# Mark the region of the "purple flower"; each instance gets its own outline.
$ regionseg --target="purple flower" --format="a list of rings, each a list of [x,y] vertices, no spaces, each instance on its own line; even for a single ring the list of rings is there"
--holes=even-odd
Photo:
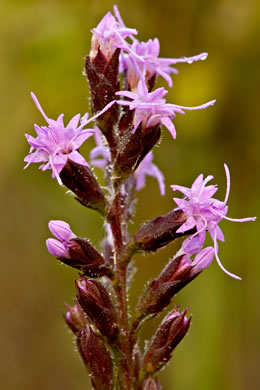
[[[136,190],[138,191],[144,188],[146,180],[146,176],[150,176],[155,178],[156,179],[157,179],[161,195],[165,195],[165,190],[164,177],[162,173],[159,169],[152,161],[154,157],[152,152],[149,152],[146,156],[142,161],[134,173],[134,175],[136,183]]]
[[[131,46],[131,52],[121,54],[121,71],[127,70],[127,79],[132,91],[137,87],[139,79],[139,75],[136,71],[136,67],[132,64],[135,60],[140,70],[145,76],[146,82],[150,80],[153,76],[160,75],[165,79],[170,87],[172,87],[172,80],[170,76],[171,73],[178,73],[177,69],[170,66],[179,63],[192,63],[199,60],[205,60],[209,54],[203,53],[191,57],[173,58],[159,58],[160,44],[158,38],[150,39],[146,42],[140,42],[135,38]]]
[[[67,250],[68,245],[70,240],[76,237],[76,235],[71,231],[70,226],[69,224],[63,221],[59,220],[51,220],[48,225],[50,232],[58,239],[55,239],[51,238],[46,240],[46,245],[49,252],[51,254],[57,257],[65,257],[68,255]]]
[[[238,219],[233,219],[226,216],[228,209],[227,203],[230,189],[230,175],[229,170],[226,164],[224,164],[227,180],[227,186],[225,199],[223,202],[211,197],[217,192],[217,185],[206,185],[209,181],[213,179],[213,176],[207,176],[204,180],[202,174],[198,176],[190,188],[174,185],[170,187],[175,191],[180,191],[185,195],[185,199],[174,198],[174,200],[178,206],[186,215],[187,219],[176,232],[178,233],[182,233],[194,228],[196,228],[197,232],[183,242],[182,249],[184,253],[193,254],[201,250],[204,244],[206,231],[208,231],[213,241],[216,259],[221,269],[230,276],[237,279],[242,279],[228,271],[222,265],[218,256],[218,247],[217,240],[224,241],[224,235],[218,225],[221,220],[225,219],[236,222],[241,222],[254,221],[257,217]]]
[[[56,121],[47,117],[33,92],[31,95],[37,107],[46,121],[48,125],[40,127],[36,124],[34,125],[37,136],[36,138],[28,134],[25,135],[28,142],[31,146],[29,154],[24,159],[27,163],[26,168],[32,163],[43,163],[39,168],[44,171],[48,169],[52,169],[52,178],[56,177],[60,185],[62,184],[59,174],[69,159],[77,163],[84,165],[89,165],[78,151],[78,149],[89,137],[93,135],[94,130],[90,129],[83,129],[86,125],[104,113],[114,102],[112,102],[105,107],[101,112],[89,119],[87,114],[82,118],[83,120],[79,127],[80,114],[75,115],[70,121],[66,127],[64,126],[63,119],[64,114],[61,114]]]
[[[90,57],[93,58],[95,57],[99,48],[106,57],[111,58],[112,55],[117,48],[120,48],[128,50],[129,44],[125,40],[127,37],[133,34],[137,34],[137,30],[125,27],[125,25],[121,23],[121,20],[117,21],[115,17],[109,11],[99,23],[96,28],[91,30],[93,34],[91,45],[91,50]]]
[[[159,124],[164,125],[169,131],[174,139],[176,138],[176,130],[171,120],[176,116],[176,113],[184,114],[184,110],[192,110],[203,109],[213,105],[216,101],[214,100],[196,107],[188,107],[171,104],[167,104],[164,98],[168,92],[167,90],[162,87],[157,89],[152,92],[149,92],[143,77],[140,72],[140,80],[138,84],[137,92],[123,91],[116,92],[116,95],[125,97],[133,100],[119,100],[116,102],[120,105],[129,106],[129,110],[135,110],[134,123],[134,128],[132,132],[134,133],[138,126],[142,123],[143,127],[148,127],[155,126]]]

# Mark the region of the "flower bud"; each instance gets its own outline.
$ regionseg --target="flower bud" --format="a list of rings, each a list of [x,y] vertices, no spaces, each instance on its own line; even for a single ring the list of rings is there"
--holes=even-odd
[[[106,58],[99,48],[93,58],[86,57],[85,65],[85,69],[89,84],[91,96],[91,103],[93,112],[96,113],[100,111],[109,103],[117,99],[115,94],[119,89],[119,80],[118,76],[119,60],[120,49],[115,50],[110,59]],[[117,123],[120,111],[118,105],[114,104],[103,114],[97,119],[97,125],[102,132],[106,139],[110,148],[111,157],[114,158],[117,151],[117,137],[114,130],[114,125]]]
[[[144,382],[142,388],[142,390],[160,390],[162,389],[158,380],[158,378],[153,379],[150,375]]]
[[[149,347],[145,355],[143,365],[146,372],[152,374],[161,369],[168,361],[171,357],[172,352],[178,344],[183,338],[188,330],[190,324],[191,318],[187,319],[186,315],[186,310],[180,313],[175,309],[165,317],[152,339]]]
[[[82,165],[68,159],[68,161],[60,173],[60,177],[63,184],[73,192],[76,196],[76,198],[79,202],[88,207],[99,211],[103,216],[105,212],[106,203],[104,194],[99,185],[95,177],[89,167]]]
[[[83,310],[80,306],[77,301],[76,301],[74,306],[69,306],[71,305],[66,304],[67,311],[65,315],[64,316],[65,321],[73,333],[77,334],[77,332],[84,328],[86,322]]]
[[[109,352],[103,343],[100,339],[91,328],[87,323],[84,328],[79,331],[77,337],[77,343],[79,351],[84,362],[86,366],[89,371],[91,378],[93,389],[100,390],[113,390],[113,365],[111,357]]]
[[[201,273],[203,269],[210,265],[214,255],[214,249],[210,247],[204,249],[198,254],[196,256],[194,260],[192,261],[189,256],[185,255],[178,256],[172,259],[165,267],[158,277],[151,282],[150,283],[141,297],[136,308],[136,317],[142,318],[148,315],[158,313],[167,307],[174,295]]]
[[[102,335],[107,337],[108,339],[113,340],[117,337],[119,329],[118,330],[117,319],[115,308],[110,298],[108,293],[105,288],[100,282],[82,277],[80,281],[76,281],[77,295],[78,301],[86,314],[89,316]]]
[[[51,233],[61,241],[67,241],[75,237],[76,237],[71,230],[69,224],[61,220],[51,220],[50,222],[49,220],[48,226]]]
[[[142,127],[141,123],[133,134],[132,131],[134,125],[130,124],[129,129],[125,134],[123,138],[117,154],[114,166],[113,177],[121,181],[126,179],[129,175],[135,171],[141,162],[159,140],[161,135],[160,126]]]
[[[59,260],[66,264],[82,271],[85,276],[96,277],[101,277],[105,275],[109,277],[112,275],[112,270],[101,255],[86,239],[80,238],[75,238],[69,242],[67,247],[68,255],[67,257],[59,257]]]
[[[176,210],[171,210],[168,214],[154,218],[146,224],[142,226],[140,230],[134,235],[134,244],[137,250],[150,251],[155,251],[160,248],[166,245],[172,241],[184,235],[181,233],[176,233],[176,232],[186,219],[186,217],[182,211]],[[194,231],[188,231],[184,234],[190,234]]]
[[[61,242],[55,239],[51,238],[46,240],[46,245],[48,250],[51,255],[58,257],[65,257],[67,254],[67,249],[65,245]]]

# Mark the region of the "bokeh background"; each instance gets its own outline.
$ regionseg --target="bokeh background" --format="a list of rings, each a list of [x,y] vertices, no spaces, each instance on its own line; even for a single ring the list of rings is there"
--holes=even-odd
[[[97,247],[103,235],[102,220],[92,211],[85,209],[51,179],[49,172],[41,173],[34,164],[23,172],[23,159],[29,150],[23,133],[34,134],[33,123],[44,124],[29,95],[31,89],[35,92],[49,117],[55,118],[63,111],[67,122],[77,112],[85,113],[89,107],[87,82],[82,74],[84,57],[90,50],[90,31],[113,5],[113,0],[0,0],[0,8],[1,162],[0,166],[1,242],[1,279],[0,388],[4,390],[79,390],[91,388],[87,374],[76,353],[73,338],[63,323],[62,314],[64,301],[70,302],[75,293],[73,280],[77,274],[60,264],[46,251],[45,240],[49,236],[47,224],[50,219],[64,219],[70,223],[75,233],[89,238]],[[161,42],[161,57],[176,57],[208,51],[209,57],[206,62],[178,65],[179,75],[174,77],[174,85],[168,95],[168,102],[185,105],[198,105],[216,97],[218,103],[212,108],[176,117],[177,140],[173,141],[167,131],[163,131],[163,138],[160,147],[155,149],[155,161],[166,176],[167,194],[162,199],[154,179],[147,179],[147,187],[138,194],[137,212],[131,227],[133,233],[145,220],[169,211],[174,205],[169,184],[190,185],[200,172],[214,175],[219,187],[219,198],[224,199],[225,189],[224,161],[230,166],[232,180],[229,215],[233,217],[260,215],[259,194],[260,146],[259,117],[260,58],[259,53],[260,19],[259,1],[255,0],[118,0],[117,4],[127,25],[139,29],[139,39],[159,38]],[[241,282],[229,278],[214,264],[175,298],[175,302],[190,307],[193,319],[189,334],[175,352],[172,361],[160,375],[164,389],[189,390],[255,390],[260,388],[259,323],[260,319],[259,264],[259,222],[242,224],[223,221],[221,225],[227,241],[219,246],[221,259],[228,269],[244,278]],[[137,269],[131,291],[133,306],[148,279],[156,276],[175,250],[174,245],[170,245],[154,256],[136,257]],[[150,339],[158,324],[155,320],[143,328],[142,340]],[[83,150],[86,158],[93,144],[91,139]],[[166,86],[163,80],[159,80],[161,85]]]

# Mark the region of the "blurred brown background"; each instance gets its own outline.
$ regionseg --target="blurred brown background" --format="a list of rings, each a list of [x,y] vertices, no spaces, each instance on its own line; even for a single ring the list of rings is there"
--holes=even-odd
[[[65,193],[50,176],[49,172],[41,173],[34,164],[23,172],[23,159],[29,150],[23,133],[34,134],[33,123],[44,124],[29,95],[30,90],[35,92],[49,117],[56,118],[61,112],[65,112],[65,122],[78,112],[88,111],[88,86],[82,74],[84,56],[89,52],[91,35],[89,30],[95,26],[107,11],[112,9],[113,0],[81,0],[1,0],[0,25],[1,145],[0,186],[1,222],[1,340],[0,388],[4,390],[75,390],[90,389],[87,375],[76,353],[72,336],[65,327],[61,315],[64,300],[70,302],[75,293],[73,279],[76,273],[58,264],[45,248],[45,240],[49,236],[47,224],[50,219],[63,219],[69,222],[76,234],[88,237],[97,247],[103,234],[102,221],[94,212],[86,210]],[[163,131],[163,139],[159,148],[155,148],[155,161],[166,176],[167,194],[161,199],[155,180],[148,179],[147,187],[138,194],[138,204],[133,231],[145,220],[164,213],[174,207],[170,184],[190,185],[199,173],[213,174],[219,186],[219,198],[224,199],[225,189],[224,161],[230,166],[232,183],[229,204],[229,217],[260,216],[259,195],[259,102],[259,63],[260,9],[258,0],[118,0],[117,4],[127,25],[139,29],[139,39],[160,38],[162,57],[176,57],[209,51],[208,61],[177,66],[181,74],[174,76],[174,85],[168,96],[168,102],[185,105],[198,105],[216,97],[217,103],[213,108],[176,117],[177,140],[173,141],[167,131]],[[193,319],[189,334],[174,354],[172,361],[160,375],[165,390],[254,390],[260,388],[259,347],[260,294],[259,289],[259,222],[242,224],[223,221],[221,225],[226,238],[226,244],[220,244],[220,257],[226,267],[244,279],[240,282],[229,278],[214,264],[176,298],[175,302],[190,307]],[[174,251],[174,245],[170,245],[155,256],[136,257],[137,270],[131,292],[133,305],[148,278],[155,277]],[[155,321],[144,327],[142,339],[149,339],[155,329]],[[93,144],[91,139],[84,149],[86,158]]]

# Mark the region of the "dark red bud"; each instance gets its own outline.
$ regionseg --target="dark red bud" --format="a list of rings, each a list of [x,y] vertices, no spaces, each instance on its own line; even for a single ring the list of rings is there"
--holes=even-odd
[[[87,166],[82,165],[70,160],[68,161],[60,173],[60,177],[63,184],[73,192],[76,196],[76,198],[79,202],[88,207],[94,209],[98,211],[104,216],[106,205],[105,196],[98,183],[90,168]]]
[[[113,175],[116,180],[122,181],[126,179],[131,173],[135,171],[141,162],[157,142],[159,141],[161,134],[160,126],[155,126],[143,129],[141,124],[136,130],[134,134],[131,132],[133,125],[126,131],[118,151],[115,162],[114,167]]]
[[[82,277],[80,281],[76,281],[77,295],[78,300],[85,313],[89,316],[102,335],[108,338],[113,341],[117,337],[119,329],[117,323],[117,317],[116,313],[115,308],[108,293],[105,288],[100,282]]]
[[[143,366],[146,372],[151,374],[159,370],[168,362],[171,357],[172,352],[183,338],[187,332],[190,324],[191,318],[187,319],[186,315],[186,310],[180,313],[175,309],[165,317],[152,339],[149,347],[145,355],[144,360]]]
[[[77,343],[79,351],[84,362],[86,366],[89,371],[91,378],[93,389],[98,390],[113,390],[113,365],[110,353],[106,348],[104,344],[91,328],[88,324],[85,327],[78,332],[77,339]]]
[[[166,245],[172,241],[184,235],[190,234],[194,231],[188,231],[184,233],[175,233],[179,228],[186,220],[186,215],[180,210],[171,210],[168,214],[154,218],[146,224],[142,226],[140,230],[134,235],[134,244],[137,250],[150,251],[155,251],[160,248]]]
[[[118,76],[119,60],[120,49],[116,49],[111,58],[109,59],[104,56],[102,52],[98,49],[96,56],[94,58],[86,57],[85,65],[85,69],[90,88],[92,109],[94,113],[101,111],[107,104],[116,99],[115,93],[119,90],[119,80]],[[117,149],[117,136],[114,131],[114,125],[118,122],[119,112],[119,108],[117,104],[114,104],[111,108],[106,111],[103,115],[98,118],[97,122],[98,126],[106,138],[109,145],[112,158],[115,156]]]

